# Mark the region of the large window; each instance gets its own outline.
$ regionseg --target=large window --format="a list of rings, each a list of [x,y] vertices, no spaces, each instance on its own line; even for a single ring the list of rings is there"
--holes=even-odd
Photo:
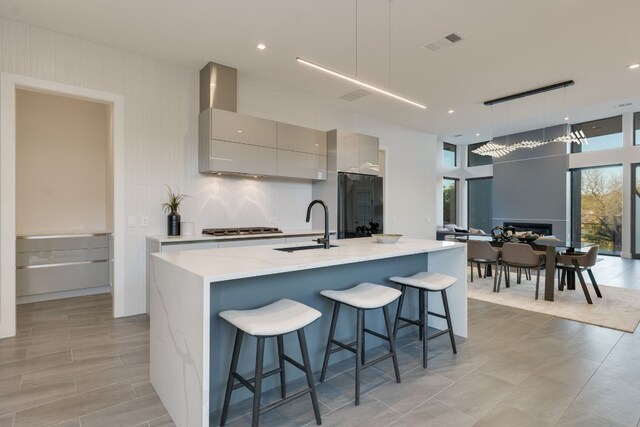
[[[493,221],[492,220],[492,177],[486,178],[467,179],[468,211],[468,227],[482,230],[489,233],[492,228]]]
[[[577,241],[594,243],[600,245],[600,252],[618,255],[621,250],[622,230],[622,204],[623,200],[622,175],[622,166],[607,166],[594,168],[571,170],[572,198],[572,240]]]
[[[587,144],[582,144],[572,143],[572,153],[588,152],[615,148],[619,148],[623,146],[622,122],[622,116],[613,117],[577,124],[570,126],[573,132],[582,131],[587,138]]]
[[[448,167],[456,167],[457,160],[456,155],[456,145],[444,142],[443,145],[443,166]]]
[[[443,180],[443,224],[457,224],[457,195],[458,179],[445,177]]]
[[[636,145],[640,145],[640,112],[636,112],[634,115],[634,144]]]
[[[470,167],[476,166],[487,165],[492,164],[492,156],[483,156],[472,152],[474,150],[487,143],[488,142],[480,142],[482,143],[471,144],[467,146],[467,166]]]

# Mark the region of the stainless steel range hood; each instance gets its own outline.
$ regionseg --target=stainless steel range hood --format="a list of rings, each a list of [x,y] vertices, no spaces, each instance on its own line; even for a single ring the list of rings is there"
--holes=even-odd
[[[210,62],[200,70],[200,113],[211,108],[221,109],[233,112],[237,112],[237,69],[216,63]]]

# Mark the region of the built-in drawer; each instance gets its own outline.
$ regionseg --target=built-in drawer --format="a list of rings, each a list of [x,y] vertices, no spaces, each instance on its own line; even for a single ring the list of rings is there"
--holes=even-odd
[[[52,264],[83,261],[97,261],[109,259],[109,247],[97,248],[62,250],[43,251],[31,252],[16,252],[16,266],[20,267],[37,265]]]
[[[85,235],[33,236],[21,236],[16,239],[16,296],[24,296],[45,294],[57,292],[106,286],[110,284],[110,235],[106,234]]]
[[[72,263],[21,267],[16,270],[16,295],[21,296],[42,294],[104,286],[109,284],[109,261],[85,261]]]
[[[16,239],[16,252],[37,252],[57,250],[67,250],[93,248],[105,248],[109,246],[109,235],[70,235],[68,236],[48,236],[26,237],[20,237]]]

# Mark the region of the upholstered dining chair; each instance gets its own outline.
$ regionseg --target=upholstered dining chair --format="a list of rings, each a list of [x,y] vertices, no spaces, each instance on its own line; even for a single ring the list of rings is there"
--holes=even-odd
[[[495,266],[494,275],[494,292],[496,288],[496,280],[498,273],[501,250],[492,246],[489,241],[473,240],[467,240],[467,258],[471,268],[471,282],[473,282],[473,277],[474,263],[478,269],[478,274],[480,278],[482,277],[481,270],[482,265],[486,266],[491,265]]]
[[[523,243],[505,243],[502,247],[502,266],[498,280],[496,291],[499,293],[503,270],[505,274],[505,280],[508,284],[509,267],[515,267],[518,269],[523,269],[536,268],[537,273],[536,284],[535,298],[537,301],[539,292],[540,272],[541,267],[545,260],[545,256],[534,251],[530,245]]]
[[[578,277],[586,299],[589,304],[592,304],[592,300],[581,271],[586,271],[588,274],[595,291],[598,298],[603,298],[591,268],[596,264],[599,247],[596,245],[589,247],[586,253],[565,253],[556,255],[556,268],[562,271],[562,276],[560,282],[562,291],[567,273],[571,274],[576,273]]]

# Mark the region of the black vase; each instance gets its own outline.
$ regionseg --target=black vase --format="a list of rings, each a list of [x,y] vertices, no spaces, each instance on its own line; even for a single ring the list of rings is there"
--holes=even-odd
[[[177,212],[173,211],[167,216],[168,222],[168,233],[166,233],[170,236],[179,236],[180,234],[180,221],[181,217],[180,216]]]

